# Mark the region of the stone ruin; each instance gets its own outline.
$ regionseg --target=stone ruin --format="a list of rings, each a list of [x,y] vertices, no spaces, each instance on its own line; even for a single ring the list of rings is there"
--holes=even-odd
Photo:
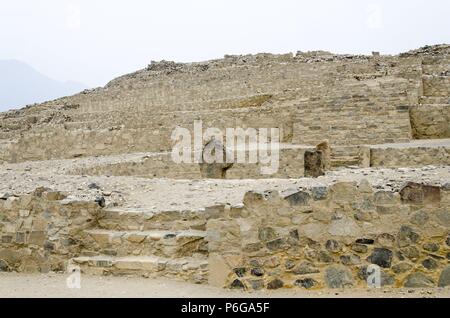
[[[450,279],[450,45],[435,45],[394,56],[375,54],[371,56],[337,55],[323,51],[281,55],[264,54],[236,56],[200,63],[154,62],[145,69],[113,80],[104,87],[41,104],[0,114],[0,271],[35,272],[65,272],[69,266],[79,266],[83,273],[98,275],[127,275],[143,277],[163,277],[236,289],[251,290],[289,288],[305,289],[367,287],[368,268],[375,264],[380,270],[382,287],[448,287]],[[178,126],[189,127],[200,118],[208,127],[279,128],[281,132],[280,168],[273,176],[261,175],[258,163],[225,165],[175,164],[171,159],[171,133]]]

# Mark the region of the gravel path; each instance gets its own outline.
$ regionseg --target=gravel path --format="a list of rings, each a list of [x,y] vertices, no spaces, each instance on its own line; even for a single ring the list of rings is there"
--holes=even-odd
[[[81,279],[81,289],[69,289],[66,285],[66,275],[56,274],[30,274],[0,273],[0,298],[31,297],[49,297],[66,298],[77,297],[81,298],[90,297],[110,298],[114,297],[125,298],[131,297],[140,298],[260,298],[275,297],[298,298],[353,298],[357,297],[384,298],[450,298],[450,288],[429,290],[408,290],[404,289],[398,290],[389,289],[371,290],[339,290],[315,291],[309,292],[298,289],[275,291],[256,292],[248,293],[217,288],[209,286],[199,285],[160,279],[155,280],[139,278],[111,277],[99,277],[83,275]]]

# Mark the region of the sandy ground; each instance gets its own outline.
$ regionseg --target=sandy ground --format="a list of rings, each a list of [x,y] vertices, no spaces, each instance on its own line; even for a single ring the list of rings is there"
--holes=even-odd
[[[99,277],[83,275],[81,279],[81,289],[69,289],[66,284],[67,275],[55,274],[26,274],[0,273],[0,298],[11,298],[22,297],[26,298],[43,297],[70,298],[74,297],[81,298],[91,297],[100,298],[189,298],[269,298],[273,297],[294,298],[421,298],[450,298],[450,288],[422,289],[411,290],[413,289],[343,290],[306,291],[299,289],[284,290],[268,292],[245,292],[221,289],[209,286],[198,285],[161,279],[152,279],[117,277]]]

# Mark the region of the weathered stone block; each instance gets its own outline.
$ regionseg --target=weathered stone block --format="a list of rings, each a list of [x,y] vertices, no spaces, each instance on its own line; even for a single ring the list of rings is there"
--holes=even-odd
[[[418,204],[437,203],[441,201],[441,191],[439,187],[421,184],[416,183],[412,182],[409,182],[401,189],[400,194],[403,202],[413,204]]]

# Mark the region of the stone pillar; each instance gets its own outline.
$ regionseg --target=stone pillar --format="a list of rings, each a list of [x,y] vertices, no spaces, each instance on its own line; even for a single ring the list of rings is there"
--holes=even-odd
[[[317,177],[325,175],[326,171],[331,169],[331,149],[327,140],[317,145],[315,150],[306,151],[304,160],[305,162],[304,167],[305,165],[305,177]]]
[[[206,144],[203,150],[202,157],[202,162],[200,165],[200,171],[203,178],[218,179],[226,179],[226,171],[232,167],[234,163],[227,163],[227,150],[225,146],[219,141],[213,139]],[[211,164],[211,159],[215,160]]]

